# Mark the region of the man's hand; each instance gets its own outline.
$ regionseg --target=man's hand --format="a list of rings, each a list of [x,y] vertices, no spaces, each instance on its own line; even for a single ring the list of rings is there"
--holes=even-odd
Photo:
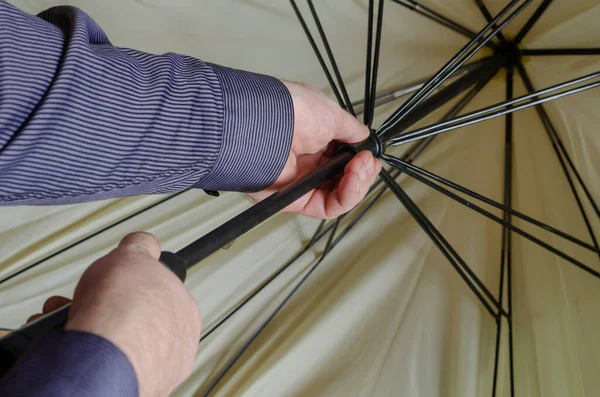
[[[335,141],[346,143],[357,143],[369,137],[368,129],[321,92],[310,86],[296,83],[284,82],[292,96],[295,116],[293,141],[290,155],[282,172],[274,184],[263,191],[247,195],[256,201],[261,200],[316,168],[330,158],[333,153],[331,143]],[[358,204],[366,194],[382,167],[381,162],[373,157],[369,151],[360,153],[351,160],[345,168],[343,176],[334,189],[324,186],[313,190],[289,206],[285,210],[319,218],[334,218],[348,211]]]
[[[202,325],[197,304],[178,278],[159,262],[160,248],[157,239],[149,233],[136,233],[126,236],[115,250],[92,264],[84,273],[76,288],[65,329],[84,331],[102,336],[118,347],[129,359],[137,375],[141,397],[158,397],[166,396],[191,373],[198,345]],[[43,312],[48,313],[70,302],[64,297],[51,297],[44,305]],[[35,314],[29,321],[39,316]]]

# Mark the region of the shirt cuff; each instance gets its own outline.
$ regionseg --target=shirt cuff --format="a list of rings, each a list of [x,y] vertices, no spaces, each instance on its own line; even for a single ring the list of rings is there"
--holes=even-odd
[[[69,330],[62,330],[48,334],[37,342],[0,381],[0,395],[4,397],[73,396],[95,396],[136,397],[139,395],[137,378],[133,366],[123,352],[109,341],[97,335],[85,332]]]
[[[283,83],[277,79],[269,76],[242,71],[211,64],[221,85],[224,109],[222,142],[219,155],[210,173],[195,186],[205,189],[239,191],[246,192],[262,190],[276,181],[288,159],[292,143],[294,124],[294,113],[291,95]]]

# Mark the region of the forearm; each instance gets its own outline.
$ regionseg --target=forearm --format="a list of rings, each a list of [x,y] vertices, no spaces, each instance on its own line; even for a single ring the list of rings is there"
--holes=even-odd
[[[191,187],[221,190],[259,191],[277,178],[287,159],[293,131],[293,110],[290,94],[279,81],[270,77],[223,68],[189,57],[175,54],[153,55],[112,46],[100,28],[84,13],[71,7],[58,7],[41,14],[43,20],[27,15],[0,0],[0,58],[4,66],[0,69],[0,168],[0,204],[61,204],[135,195],[172,192]]]

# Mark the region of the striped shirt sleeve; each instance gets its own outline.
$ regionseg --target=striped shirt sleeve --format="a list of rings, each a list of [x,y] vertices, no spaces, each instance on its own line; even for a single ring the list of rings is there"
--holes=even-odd
[[[254,191],[263,189],[274,182],[285,165],[291,146],[294,116],[291,95],[279,80],[268,76],[221,67],[188,56],[173,54],[156,55],[114,46],[96,23],[81,10],[71,7],[55,7],[36,16],[29,15],[0,0],[0,205],[30,205],[65,204],[144,194],[170,193],[192,187],[216,190]]]

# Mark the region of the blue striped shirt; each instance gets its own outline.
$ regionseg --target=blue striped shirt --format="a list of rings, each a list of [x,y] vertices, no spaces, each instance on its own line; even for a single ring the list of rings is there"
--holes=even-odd
[[[293,133],[293,108],[290,94],[280,81],[271,77],[222,67],[187,56],[175,54],[156,55],[114,46],[94,21],[82,11],[72,7],[56,7],[42,13],[37,17],[27,14],[0,0],[0,205],[16,205],[65,204],[127,196],[175,192],[191,187],[216,190],[254,191],[264,188],[276,180],[288,157]]]

